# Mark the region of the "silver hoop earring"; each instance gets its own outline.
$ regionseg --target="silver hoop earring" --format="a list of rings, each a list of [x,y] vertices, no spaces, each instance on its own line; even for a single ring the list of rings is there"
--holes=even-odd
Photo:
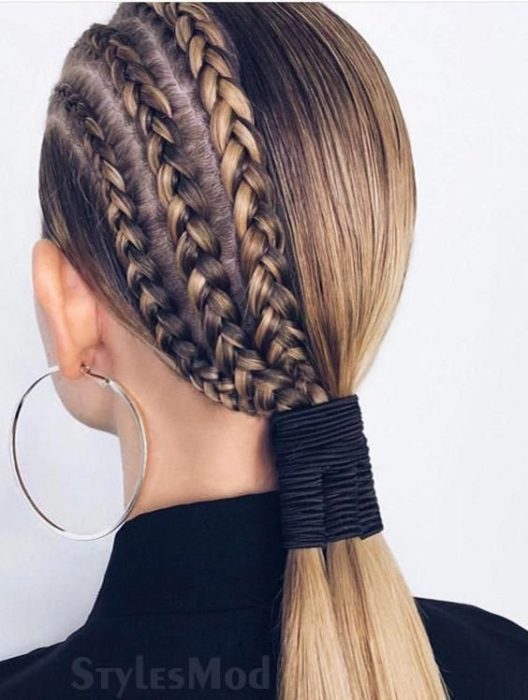
[[[93,371],[86,363],[81,363],[81,369],[84,375],[90,377],[104,389],[109,389],[122,400],[130,412],[134,425],[138,432],[139,464],[138,479],[123,513],[107,527],[90,534],[72,532],[58,524],[52,517],[47,516],[31,494],[27,484],[22,475],[21,464],[17,450],[17,430],[19,426],[21,411],[33,389],[45,379],[55,374],[60,375],[60,370],[58,366],[54,366],[35,380],[23,393],[15,409],[10,428],[10,448],[11,462],[15,479],[22,492],[34,513],[48,526],[54,531],[68,538],[78,540],[95,540],[107,536],[119,528],[125,521],[137,502],[145,476],[147,461],[147,441],[145,425],[138,405],[128,391],[117,381]]]

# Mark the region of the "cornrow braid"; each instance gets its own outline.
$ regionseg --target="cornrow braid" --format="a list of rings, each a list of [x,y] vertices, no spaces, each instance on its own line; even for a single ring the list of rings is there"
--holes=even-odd
[[[174,361],[174,367],[210,398],[231,408],[236,408],[237,393],[233,384],[222,379],[217,368],[207,362],[191,339],[191,334],[187,326],[180,318],[174,301],[163,287],[161,275],[149,253],[149,240],[137,223],[136,205],[127,191],[123,177],[119,171],[115,152],[106,139],[102,129],[84,98],[68,82],[61,82],[55,89],[55,96],[63,102],[65,110],[76,118],[83,129],[84,142],[91,155],[96,170],[101,176],[101,195],[105,203],[108,223],[115,236],[115,245],[118,258],[126,274],[127,284],[137,302],[137,310],[148,328],[156,347]]]
[[[210,132],[213,145],[220,158],[222,182],[233,205],[235,227],[239,238],[241,267],[248,292],[248,311],[256,320],[255,342],[271,366],[282,367],[292,376],[302,391],[307,393],[311,404],[328,400],[327,393],[317,380],[315,371],[308,357],[305,334],[301,326],[298,303],[290,288],[288,266],[284,250],[284,238],[279,219],[275,211],[275,198],[272,180],[267,170],[262,140],[255,125],[252,107],[239,82],[224,32],[203,3],[144,3],[160,17],[174,34],[176,44],[185,55],[191,72],[197,82],[202,104],[210,118]]]
[[[160,202],[166,211],[169,236],[174,247],[177,268],[186,280],[189,298],[200,314],[208,346],[213,349],[214,362],[225,376],[233,377],[237,366],[242,374],[266,370],[266,364],[257,352],[250,348],[250,338],[240,325],[240,311],[230,296],[230,280],[220,258],[220,245],[209,224],[208,204],[193,180],[194,175],[188,160],[182,152],[181,136],[176,126],[169,100],[126,37],[115,28],[95,23],[83,37],[93,55],[102,57],[108,65],[114,88],[121,95],[128,114],[135,121],[146,143],[147,162],[156,180]],[[251,379],[248,375],[238,389],[247,389]]]
[[[308,402],[306,396],[293,386],[292,379],[280,370],[268,368],[256,351],[242,346],[237,348],[237,359],[232,375],[228,375],[214,363],[210,362],[193,342],[190,330],[179,318],[175,302],[163,287],[161,275],[149,253],[149,240],[137,222],[137,208],[118,169],[116,155],[106,140],[102,130],[83,99],[66,83],[62,83],[56,93],[64,98],[67,111],[74,113],[85,129],[85,140],[102,176],[102,195],[108,204],[107,219],[116,236],[116,249],[119,260],[126,271],[127,283],[138,303],[138,311],[152,333],[156,347],[176,361],[176,368],[207,396],[231,409],[263,414]],[[235,342],[246,340],[246,335],[240,327]]]

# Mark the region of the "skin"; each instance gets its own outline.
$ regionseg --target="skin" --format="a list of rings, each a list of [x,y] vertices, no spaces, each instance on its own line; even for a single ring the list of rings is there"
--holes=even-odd
[[[41,238],[33,246],[32,266],[35,307],[41,335],[49,364],[59,366],[63,377],[73,380],[85,377],[80,367],[83,361],[95,371],[120,382],[138,402],[146,427],[149,455],[145,480],[135,507],[130,516],[172,505],[269,491],[277,488],[276,474],[266,419],[228,410],[208,399],[188,382],[176,376],[148,345],[130,334],[94,296],[65,256],[53,242]],[[122,455],[126,456],[131,438],[101,406],[100,390],[93,386],[93,380],[86,378],[77,385],[73,382],[55,383],[61,399],[70,412],[87,425],[119,434]]]

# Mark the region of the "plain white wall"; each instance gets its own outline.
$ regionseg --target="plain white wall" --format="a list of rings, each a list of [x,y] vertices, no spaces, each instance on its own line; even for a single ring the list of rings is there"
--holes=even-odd
[[[528,625],[526,538],[528,531],[528,445],[527,441],[528,273],[528,196],[526,120],[528,97],[525,69],[528,62],[528,5],[512,3],[364,3],[330,3],[371,43],[384,64],[399,97],[412,138],[417,174],[419,204],[415,246],[401,305],[381,351],[360,393],[387,536],[416,595],[473,603]],[[70,542],[41,528],[17,492],[10,472],[7,435],[12,410],[21,392],[46,367],[34,317],[30,278],[30,247],[38,235],[37,162],[47,98],[67,49],[91,22],[107,20],[115,6],[110,3],[4,3],[0,5],[0,54],[2,101],[0,134],[1,252],[0,298],[2,351],[0,362],[0,428],[5,439],[0,445],[0,659],[60,640],[83,622],[99,586],[112,541]],[[64,450],[74,462],[76,446],[62,438]]]

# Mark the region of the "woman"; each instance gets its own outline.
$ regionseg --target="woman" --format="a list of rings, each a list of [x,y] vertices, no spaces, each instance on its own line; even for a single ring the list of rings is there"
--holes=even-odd
[[[44,237],[34,246],[34,280],[42,332],[50,360],[72,381],[91,369],[121,382],[138,401],[148,430],[149,460],[138,501],[116,537],[101,589],[85,624],[61,642],[0,663],[0,698],[153,697],[281,698],[288,700],[491,698],[528,698],[528,633],[508,620],[468,605],[412,598],[385,542],[355,393],[385,334],[399,298],[408,263],[414,221],[415,185],[408,135],[393,89],[373,52],[350,26],[320,4],[124,4],[108,24],[90,27],[70,51],[50,103],[41,156],[40,185]],[[108,419],[85,396],[82,420],[108,430]]]

